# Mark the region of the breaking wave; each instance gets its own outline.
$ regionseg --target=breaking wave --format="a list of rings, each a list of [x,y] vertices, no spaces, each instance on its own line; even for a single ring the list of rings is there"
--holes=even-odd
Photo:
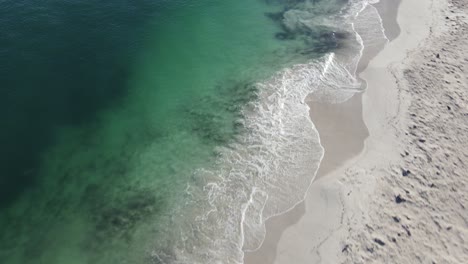
[[[163,245],[154,245],[151,256],[158,263],[243,263],[243,252],[258,250],[265,236],[265,220],[285,212],[304,200],[308,189],[315,176],[324,153],[318,133],[309,117],[309,106],[304,102],[308,95],[313,94],[315,100],[337,103],[345,101],[355,93],[363,91],[365,87],[356,77],[356,70],[366,42],[371,46],[374,40],[385,38],[380,17],[368,1],[355,1],[347,4],[335,15],[317,16],[318,12],[327,14],[331,6],[325,5],[318,9],[314,9],[305,2],[283,13],[283,22],[289,32],[298,28],[321,26],[338,29],[332,37],[341,39],[342,46],[320,58],[305,64],[296,65],[281,71],[269,79],[257,84],[257,99],[246,105],[242,112],[243,119],[238,121],[246,130],[234,143],[217,149],[218,159],[216,166],[197,170],[192,177],[193,181],[187,184],[185,201],[184,205],[176,209],[175,217],[171,219],[173,241],[165,241]],[[357,32],[368,32],[362,36]]]

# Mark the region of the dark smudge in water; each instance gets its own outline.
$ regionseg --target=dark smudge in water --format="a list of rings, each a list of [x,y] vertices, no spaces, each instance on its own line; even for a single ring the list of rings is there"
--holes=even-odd
[[[207,144],[216,145],[227,145],[237,135],[243,130],[242,122],[237,120],[242,120],[241,107],[256,99],[256,88],[253,84],[246,82],[232,81],[225,85],[217,85],[216,88],[221,96],[211,96],[203,97],[193,101],[192,103],[186,106],[186,113],[191,117],[189,118],[198,121],[191,123],[191,130],[202,138]],[[224,118],[228,116],[231,118]]]
[[[285,41],[292,40],[301,40],[305,45],[305,47],[297,50],[297,53],[304,55],[309,55],[313,57],[316,57],[342,47],[344,42],[352,36],[348,32],[344,32],[337,28],[333,28],[325,26],[321,26],[317,25],[313,27],[302,24],[292,27],[287,25],[286,22],[285,13],[296,8],[305,1],[286,1],[287,7],[280,12],[268,12],[264,14],[278,25],[282,30],[274,35],[276,39]],[[313,1],[314,5],[320,1]],[[344,0],[343,4],[348,1]]]
[[[0,169],[0,207],[8,206],[24,189],[38,181],[37,168],[41,154],[49,145],[54,143],[54,134],[57,127],[64,125],[78,125],[94,119],[97,112],[116,103],[126,92],[125,82],[129,74],[127,66],[132,55],[139,45],[146,17],[153,13],[155,9],[154,1],[127,2],[122,5],[116,5],[107,0],[94,3],[71,1],[62,1],[38,3],[34,1],[3,1],[0,10],[0,23],[2,30],[0,37],[0,59],[2,63],[0,74],[0,119],[2,123],[0,134],[0,143],[2,147]]]

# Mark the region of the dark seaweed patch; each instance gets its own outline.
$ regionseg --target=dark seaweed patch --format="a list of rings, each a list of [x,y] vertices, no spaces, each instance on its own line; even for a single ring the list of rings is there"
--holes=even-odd
[[[208,144],[223,145],[228,144],[238,134],[243,130],[242,122],[238,121],[242,118],[241,110],[246,104],[256,99],[256,90],[255,86],[248,83],[237,83],[226,86],[219,85],[215,88],[219,90],[219,96],[204,97],[194,101],[185,112],[190,116],[189,120],[193,120],[190,124],[190,130],[195,133]]]
[[[203,140],[211,143],[218,144],[226,144],[233,135],[232,129],[220,113],[210,113],[202,111],[191,111],[190,114],[196,121],[192,124],[192,131],[199,135]]]
[[[293,30],[288,29],[284,26],[282,31],[275,34],[275,38],[279,40],[291,40],[302,39],[304,46],[301,50],[300,48],[298,52],[303,55],[308,55],[313,53],[318,54],[322,54],[341,48],[345,39],[347,39],[349,34],[345,32],[338,32],[333,29],[327,29],[313,30],[309,28],[304,26],[305,27],[299,27]]]
[[[275,22],[281,23],[281,19],[282,20],[284,16],[284,12],[267,12],[266,11],[265,16],[269,18]]]
[[[94,185],[90,185],[84,194],[88,196],[88,202],[91,209],[90,219],[94,224],[94,230],[91,230],[90,236],[85,245],[88,249],[96,250],[107,243],[105,242],[117,238],[122,238],[128,242],[132,241],[132,236],[136,226],[140,223],[146,220],[151,216],[155,215],[162,210],[164,203],[162,199],[158,199],[154,192],[147,190],[140,190],[122,191],[120,197],[113,199],[106,198],[102,193],[102,189]]]
[[[303,3],[307,0],[266,0],[264,1],[268,4],[280,4],[285,6],[289,9],[301,3]],[[319,1],[321,0],[313,0],[314,2],[314,3]]]
[[[2,123],[0,134],[0,143],[2,147],[0,169],[0,209],[9,206],[20,195],[31,187],[36,187],[44,180],[40,170],[42,155],[56,140],[57,128],[64,126],[77,126],[94,122],[97,113],[119,104],[126,95],[128,90],[126,83],[131,73],[130,65],[134,55],[145,41],[145,36],[149,28],[146,24],[159,5],[154,1],[123,1],[119,4],[109,4],[113,1],[3,1],[0,10],[0,23],[3,31],[0,37],[0,119]]]
[[[280,32],[275,34],[275,38],[281,40],[291,40],[295,39],[295,35],[289,32]]]
[[[322,29],[306,34],[305,42],[307,43],[306,47],[300,54],[308,54],[312,53],[321,54],[327,53],[341,48],[344,46],[344,41],[349,37],[349,33],[345,32],[340,32],[330,28],[322,28]]]
[[[349,33],[340,31],[335,28],[331,28],[318,25],[314,26],[298,23],[293,26],[287,24],[283,15],[290,10],[294,9],[301,10],[305,8],[301,3],[305,1],[287,0],[277,0],[278,3],[284,5],[284,9],[279,12],[268,12],[264,15],[277,24],[280,29],[274,36],[277,39],[283,41],[291,41],[295,40],[302,41],[303,47],[296,49],[298,54],[303,55],[319,55],[341,48],[345,39],[349,38]],[[334,8],[326,11],[324,15],[338,11],[348,0],[342,0],[341,3]],[[311,4],[319,5],[321,1],[317,0],[313,0]]]

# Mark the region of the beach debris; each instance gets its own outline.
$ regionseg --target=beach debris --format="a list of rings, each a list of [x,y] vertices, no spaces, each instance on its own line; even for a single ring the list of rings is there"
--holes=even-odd
[[[402,227],[406,232],[408,236],[411,236],[411,233],[408,226],[406,225],[402,225]]]
[[[419,138],[418,141],[422,143],[425,143],[427,141],[423,138]]]
[[[402,220],[397,216],[393,216],[392,219],[396,222],[398,223]]]
[[[381,246],[385,246],[385,241],[384,243],[381,239],[377,238],[374,238],[374,242],[375,242]]]
[[[397,195],[395,198],[395,202],[399,204],[400,203],[408,201],[400,196],[402,195]]]
[[[440,58],[440,54],[438,52],[436,55],[437,60],[438,59]]]
[[[370,226],[370,225],[367,224],[365,225],[367,229],[371,232],[375,231],[373,230],[375,229]]]
[[[405,152],[400,153],[401,157],[405,158],[405,157],[409,156],[409,152],[407,151],[403,151]]]
[[[342,252],[342,253],[350,251],[349,250],[349,244],[347,244],[343,247]]]
[[[411,173],[410,170],[404,169],[402,169],[402,176],[407,176]]]

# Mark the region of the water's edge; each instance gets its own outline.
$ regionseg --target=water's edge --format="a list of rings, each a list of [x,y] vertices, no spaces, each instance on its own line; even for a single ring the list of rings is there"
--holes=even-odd
[[[314,181],[318,178],[326,176],[332,170],[341,166],[348,160],[356,156],[362,151],[365,139],[368,137],[368,131],[362,117],[362,94],[360,91],[344,102],[337,104],[324,103],[313,99],[308,101],[310,108],[310,117],[313,123],[320,134],[321,142],[325,150],[325,155],[321,161],[320,166],[314,177]],[[302,216],[306,213],[305,204],[305,198],[287,211],[266,221],[266,236],[261,246],[257,250],[249,252],[245,251],[244,263],[248,264],[263,263],[267,264],[274,263],[276,256],[276,247],[280,239],[282,234],[288,227],[297,223]],[[376,56],[379,52],[383,50],[386,43],[394,39],[399,33],[398,29],[393,28],[388,38],[386,32],[386,25],[393,25],[392,20],[396,20],[396,14],[400,1],[390,3],[387,1],[380,1],[370,5],[376,8],[379,15],[381,29],[383,34],[386,39],[383,45],[366,46],[363,44],[359,61],[354,74],[362,83],[363,87],[367,88],[365,81],[359,78],[359,74],[365,69],[369,61]],[[347,113],[353,116],[359,123],[354,134],[345,140],[355,143],[356,146],[348,153],[344,146],[338,150],[346,153],[338,157],[334,156],[337,152],[330,149],[324,141],[324,137],[336,141],[341,135],[337,135],[330,127],[330,122],[339,124],[343,120],[343,116],[330,115],[333,119],[327,119],[332,112],[343,113]],[[347,129],[341,123],[340,130]],[[385,12],[384,17],[380,16],[381,12]],[[360,38],[359,34],[356,31],[356,35]],[[313,97],[312,93],[307,97]],[[322,117],[322,121],[317,119]]]

